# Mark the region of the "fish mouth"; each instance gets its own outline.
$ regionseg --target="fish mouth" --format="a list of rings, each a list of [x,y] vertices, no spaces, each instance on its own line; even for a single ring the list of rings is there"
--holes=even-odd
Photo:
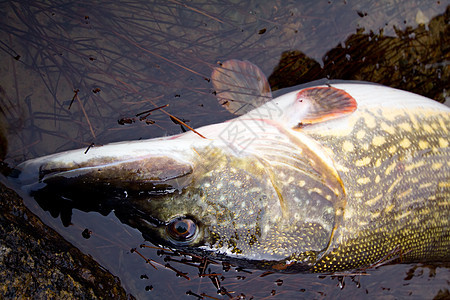
[[[81,191],[86,191],[100,189],[104,192],[112,192],[129,194],[131,193],[138,194],[144,191],[148,194],[154,194],[171,193],[180,191],[190,183],[193,170],[193,165],[167,156],[149,156],[137,158],[119,160],[113,157],[105,157],[93,159],[80,163],[64,163],[60,161],[48,160],[50,161],[32,161],[24,168],[19,169],[21,173],[17,178],[23,186],[27,186],[29,191],[38,190],[45,186],[60,187],[67,189]]]
[[[144,209],[140,203],[146,203],[150,199],[157,201],[160,196],[180,193],[191,184],[193,177],[193,164],[187,160],[180,159],[180,155],[176,153],[163,155],[159,153],[151,153],[139,156],[106,155],[82,156],[77,149],[63,154],[52,155],[27,161],[18,166],[16,178],[11,178],[35,199],[43,209],[50,212],[52,216],[56,217],[60,216],[62,223],[66,226],[71,224],[72,209],[88,212],[94,211],[107,216],[112,210],[120,220],[127,224],[131,224],[153,228],[164,226],[164,222]]]
[[[132,192],[138,192],[146,190],[158,192],[180,190],[189,183],[193,170],[192,148],[190,143],[183,139],[175,139],[161,138],[153,140],[118,143],[95,147],[85,151],[81,149],[64,152],[26,161],[16,167],[17,177],[15,181],[22,186],[22,189],[29,192],[38,190],[48,185],[60,185],[69,188],[84,190],[89,189],[114,189]]]
[[[70,185],[78,186],[78,188],[85,185],[97,187],[100,186],[107,188],[109,186],[119,190],[139,192],[145,190],[157,193],[181,190],[189,182],[189,176],[193,171],[192,165],[167,156],[152,156],[123,160],[118,160],[111,157],[89,160],[80,164],[63,164],[56,162],[49,162],[45,163],[39,167],[39,181],[48,184],[53,184],[65,182]]]

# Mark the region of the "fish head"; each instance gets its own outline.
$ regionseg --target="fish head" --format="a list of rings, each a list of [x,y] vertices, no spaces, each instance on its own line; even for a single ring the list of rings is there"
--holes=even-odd
[[[247,265],[266,268],[285,269],[295,262],[295,268],[301,270],[310,268],[329,244],[335,222],[335,209],[332,202],[321,195],[298,190],[297,180],[323,187],[325,181],[320,179],[314,170],[284,170],[275,168],[267,157],[263,157],[253,148],[238,153],[220,142],[213,142],[199,138],[193,143],[185,143],[191,136],[185,140],[165,138],[140,142],[113,144],[90,149],[86,154],[84,150],[73,151],[49,156],[28,161],[19,166],[22,173],[19,178],[32,194],[41,199],[51,197],[58,201],[65,201],[75,208],[87,211],[99,211],[107,207],[114,212],[122,222],[138,229],[145,238],[156,244],[214,258],[243,262]],[[295,176],[296,182],[289,181]]]
[[[145,238],[157,244],[212,258],[236,262],[240,265],[284,270],[288,269],[303,270],[309,269],[317,260],[329,243],[335,222],[335,210],[332,202],[317,194],[308,195],[303,204],[299,199],[282,199],[290,188],[286,181],[282,187],[272,168],[260,157],[248,154],[239,156],[220,148],[206,147],[202,150],[197,148],[198,157],[193,160],[192,171],[183,180],[183,188],[174,188],[169,192],[150,195],[144,198],[136,199],[130,198],[128,204],[141,213],[122,216],[121,219],[139,229]],[[302,210],[293,206],[304,206]],[[309,176],[303,180],[312,180]]]

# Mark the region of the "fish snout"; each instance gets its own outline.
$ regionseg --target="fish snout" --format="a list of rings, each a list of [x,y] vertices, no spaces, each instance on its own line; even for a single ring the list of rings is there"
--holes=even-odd
[[[193,165],[181,151],[171,151],[170,147],[164,150],[154,149],[145,151],[134,149],[132,144],[126,153],[122,149],[124,145],[118,144],[99,147],[90,153],[81,149],[57,154],[26,161],[17,167],[19,175],[17,179],[24,189],[30,192],[42,189],[44,187],[56,187],[76,190],[77,192],[94,190],[98,193],[102,190],[109,191],[117,191],[129,193],[140,193],[144,191],[151,193],[165,193],[180,190],[190,182],[190,176],[193,171]]]

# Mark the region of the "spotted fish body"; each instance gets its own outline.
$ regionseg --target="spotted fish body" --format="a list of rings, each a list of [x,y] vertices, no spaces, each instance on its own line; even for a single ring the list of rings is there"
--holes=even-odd
[[[334,84],[289,93],[266,103],[233,120],[196,129],[205,139],[192,132],[176,136],[135,142],[120,143],[91,148],[87,153],[82,149],[27,161],[18,167],[22,184],[35,193],[44,190],[60,193],[62,197],[75,199],[81,194],[85,199],[91,190],[112,190],[118,194],[127,191],[127,198],[115,208],[122,221],[139,229],[144,236],[155,243],[221,259],[231,260],[239,264],[280,271],[333,272],[365,268],[394,260],[405,262],[449,261],[450,233],[449,215],[450,203],[450,150],[449,145],[450,109],[429,99],[410,93],[372,84]]]
[[[292,158],[292,152],[279,154],[281,141],[274,142],[275,138],[265,146],[253,145],[270,161],[276,177],[274,181],[286,211],[280,213],[290,220],[307,219],[309,215],[315,215],[311,221],[311,240],[308,244],[318,243],[319,233],[328,232],[323,238],[329,242],[325,250],[305,255],[302,249],[279,264],[270,264],[273,269],[296,269],[299,260],[313,272],[336,272],[367,267],[396,259],[404,262],[433,261],[448,261],[450,241],[449,219],[450,199],[450,150],[449,145],[450,113],[447,107],[417,95],[376,85],[337,84],[332,87],[345,91],[357,101],[357,110],[343,117],[298,128],[292,109],[293,96],[300,92],[284,95],[267,105],[277,104],[283,113],[274,121],[285,126],[274,135],[283,134],[292,144],[283,146],[301,149],[299,155],[306,154],[312,169],[320,179],[302,176],[306,164]],[[298,238],[309,238],[308,234],[297,235],[299,228],[294,225],[290,229],[274,227],[273,243],[278,245],[289,244],[290,239],[299,243]],[[333,228],[326,227],[329,216],[325,216],[324,199],[328,201],[328,209],[333,208],[334,217]],[[258,110],[240,118],[257,117]],[[310,156],[309,150],[314,151],[317,156]],[[260,106],[259,111],[271,110]],[[322,161],[322,166],[312,166]],[[303,213],[297,214],[306,206]]]
[[[346,203],[340,227],[326,252],[312,269],[317,272],[334,272],[346,269],[353,269],[372,265],[394,257],[400,257],[404,261],[444,261],[449,259],[450,237],[449,223],[450,201],[450,152],[449,143],[450,115],[449,110],[441,105],[427,101],[421,97],[396,90],[392,90],[377,86],[372,86],[361,89],[356,86],[340,85],[336,87],[346,90],[358,101],[358,108],[355,113],[333,124],[326,124],[305,130],[313,139],[319,142],[330,156],[342,180],[346,196]],[[377,99],[372,99],[373,95],[377,95]]]

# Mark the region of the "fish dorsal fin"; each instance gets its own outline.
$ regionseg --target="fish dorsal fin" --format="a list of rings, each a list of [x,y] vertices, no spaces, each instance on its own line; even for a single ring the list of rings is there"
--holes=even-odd
[[[345,116],[355,111],[357,107],[357,102],[353,97],[343,90],[332,87],[310,87],[302,90],[298,92],[294,106],[293,113],[299,112],[297,117],[291,113],[291,117],[296,118],[298,122],[294,129],[299,129],[305,126],[323,122]]]
[[[216,92],[220,104],[233,114],[238,115],[242,115],[264,104],[272,99],[272,95],[270,87],[266,77],[258,67],[248,61],[242,61],[233,59],[226,61],[214,69],[211,76],[212,83]]]

